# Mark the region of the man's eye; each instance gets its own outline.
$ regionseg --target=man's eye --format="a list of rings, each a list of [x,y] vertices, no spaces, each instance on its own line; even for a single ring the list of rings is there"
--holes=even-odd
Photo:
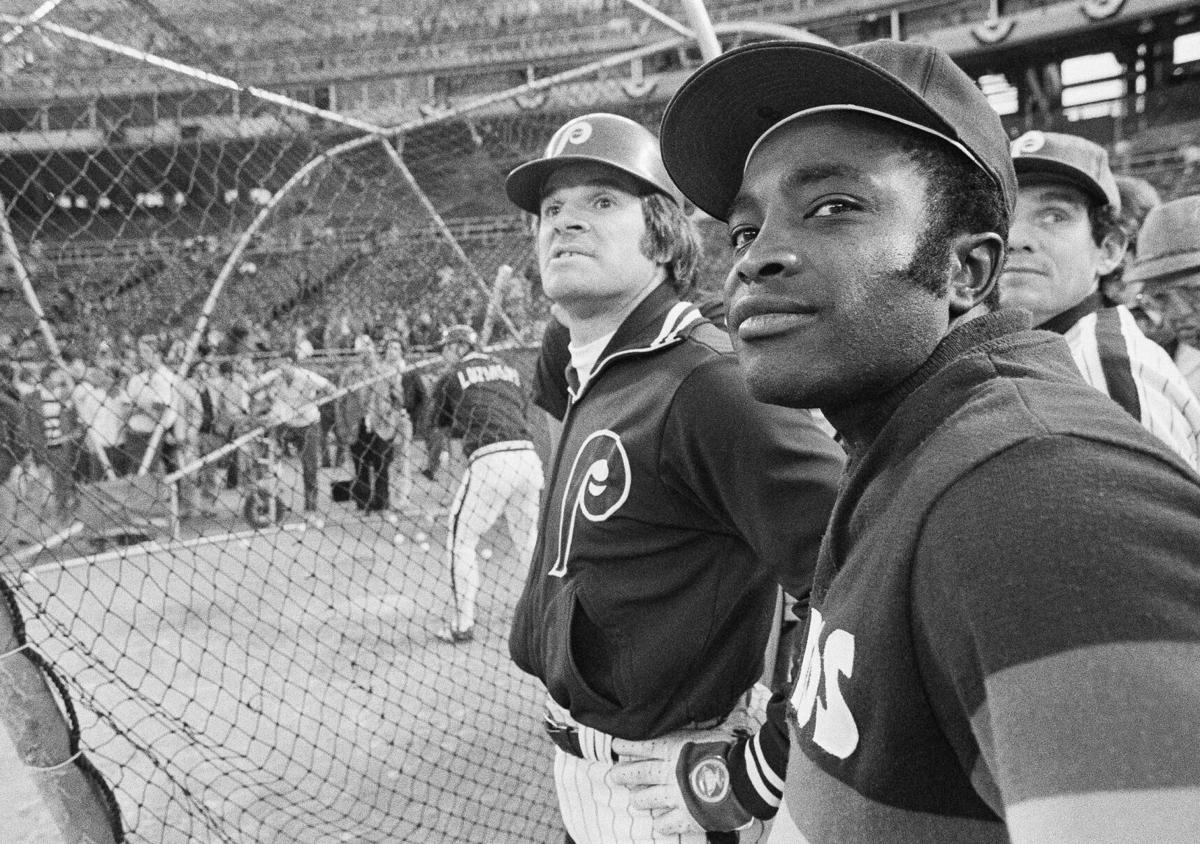
[[[730,231],[729,240],[731,246],[735,249],[742,249],[754,240],[757,234],[757,230],[751,227],[743,226]]]
[[[1068,215],[1064,212],[1058,209],[1045,209],[1040,214],[1039,219],[1042,224],[1051,225],[1061,223],[1068,219]]]
[[[548,204],[543,206],[541,213],[541,217],[553,217],[558,213],[560,206],[556,204]]]
[[[601,196],[596,199],[594,204],[598,208],[605,209],[613,207],[615,204],[614,200],[608,196]]]
[[[845,213],[852,210],[856,207],[853,203],[843,199],[835,199],[822,202],[814,208],[810,215],[812,217],[827,217]]]

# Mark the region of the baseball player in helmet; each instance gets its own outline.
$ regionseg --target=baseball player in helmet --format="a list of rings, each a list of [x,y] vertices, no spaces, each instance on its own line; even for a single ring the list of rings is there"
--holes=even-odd
[[[525,419],[527,400],[517,371],[510,365],[479,350],[476,332],[468,325],[447,327],[441,339],[441,351],[451,368],[433,386],[431,424],[447,438],[460,438],[467,467],[449,510],[447,546],[455,613],[447,626],[435,632],[437,638],[455,645],[473,640],[480,577],[476,547],[480,539],[503,513],[513,547],[513,557],[522,563],[530,559],[544,470],[531,442]]]
[[[532,564],[513,622],[509,649],[518,666],[542,680],[548,691],[545,726],[554,746],[556,787],[568,839],[580,843],[737,841],[735,829],[751,821],[728,798],[726,760],[711,768],[708,811],[718,822],[683,827],[664,827],[652,812],[632,805],[630,791],[610,777],[616,758],[661,752],[662,742],[709,739],[727,742],[748,722],[740,702],[759,676],[779,583],[803,596],[842,465],[840,451],[807,412],[768,407],[750,400],[725,334],[679,297],[693,285],[699,245],[675,187],[664,171],[655,135],[631,120],[611,114],[588,114],[567,122],[552,138],[543,157],[512,170],[505,185],[512,202],[537,217],[536,238],[542,285],[569,329],[568,400],[543,506]]]

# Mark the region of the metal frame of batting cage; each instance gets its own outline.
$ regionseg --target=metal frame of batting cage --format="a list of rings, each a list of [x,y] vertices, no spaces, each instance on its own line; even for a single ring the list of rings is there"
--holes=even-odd
[[[303,164],[268,201],[238,239],[214,281],[176,371],[182,377],[193,363],[213,308],[255,234],[269,220],[282,199],[314,169],[336,157],[375,142],[382,144],[390,160],[489,303],[488,316],[496,315],[516,340],[521,335],[509,317],[498,305],[498,297],[468,257],[407,166],[398,147],[406,133],[554,87],[699,41],[706,59],[719,52],[718,35],[751,34],[825,42],[807,31],[776,24],[753,22],[724,22],[713,26],[701,0],[682,0],[694,27],[689,29],[636,0],[625,1],[670,27],[677,35],[483,97],[392,127],[380,126],[158,56],[148,52],[52,22],[46,18],[62,0],[49,0],[26,18],[0,12],[0,22],[11,27],[1,38],[7,46],[26,32],[42,31],[173,72],[208,85],[237,92],[365,133],[319,154]],[[12,660],[18,668],[1,671],[8,679],[0,685],[0,716],[11,725],[24,717],[22,729],[35,727],[41,743],[22,756],[39,774],[39,785],[57,823],[70,835],[84,834],[94,841],[124,841],[124,833],[118,807],[107,785],[83,755],[72,708],[50,666],[39,659],[24,635],[24,628],[7,584],[0,582],[4,600],[0,608],[0,661]],[[57,366],[65,364],[9,226],[7,202],[0,197],[0,236],[47,348]],[[171,524],[177,537],[179,508],[176,481],[213,462],[265,430],[260,428],[166,476],[171,490]],[[158,419],[137,476],[146,475],[166,429],[167,411]],[[68,539],[75,524],[64,533],[9,555],[9,560],[29,558]],[[389,372],[342,389],[327,401],[369,384]],[[112,469],[100,448],[106,476],[112,478]],[[62,741],[46,739],[57,731],[65,737]],[[50,693],[50,684],[59,689],[60,701]]]

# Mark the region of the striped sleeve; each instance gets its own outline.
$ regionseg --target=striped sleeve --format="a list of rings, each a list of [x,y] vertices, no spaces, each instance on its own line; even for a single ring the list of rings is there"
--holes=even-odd
[[[1089,384],[1107,394],[1124,408],[1148,430],[1195,467],[1200,463],[1200,403],[1168,354],[1142,333],[1128,309],[1118,307],[1104,309],[1081,318],[1065,336],[1080,372]]]
[[[1101,840],[1184,840],[1182,830],[1200,828],[1200,562],[1200,488],[1193,479],[1143,454],[1063,437],[1047,437],[1011,449],[957,484],[927,521],[914,578],[914,622],[926,645],[927,671],[939,693],[933,702],[978,793],[1001,808],[1013,840],[1067,842]]]
[[[729,769],[734,793],[740,804],[757,819],[766,820],[775,816],[782,799],[784,781],[787,769],[790,741],[786,719],[786,695],[783,690],[774,694],[767,706],[765,722],[758,732],[735,743],[727,755],[727,765]]]

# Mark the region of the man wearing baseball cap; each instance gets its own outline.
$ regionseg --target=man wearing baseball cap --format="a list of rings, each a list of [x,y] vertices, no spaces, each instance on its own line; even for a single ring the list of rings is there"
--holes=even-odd
[[[685,196],[727,223],[735,261],[726,283],[729,329],[752,395],[761,401],[821,409],[840,434],[850,458],[816,566],[803,660],[790,701],[791,754],[771,842],[1174,842],[1193,841],[1200,819],[1200,577],[1200,479],[1181,458],[1081,379],[1062,337],[1031,330],[1027,311],[995,309],[995,292],[1018,188],[1003,126],[978,88],[943,52],[923,44],[879,41],[844,49],[799,42],[764,42],[741,47],[710,61],[685,81],[666,109],[661,133],[666,167]],[[696,816],[695,748],[685,746],[659,761],[623,762],[613,776],[638,789],[637,802],[664,817]],[[745,804],[759,786],[732,779],[730,790]]]
[[[617,755],[655,755],[661,741],[710,740],[722,747],[750,724],[743,698],[760,676],[779,586],[804,598],[842,465],[840,450],[807,413],[752,402],[724,333],[679,297],[693,286],[700,246],[677,191],[662,166],[657,139],[649,130],[622,116],[598,113],[571,119],[554,134],[543,157],[517,167],[506,179],[506,192],[514,204],[537,217],[536,240],[542,286],[569,330],[568,400],[540,518],[537,547],[514,618],[509,645],[515,663],[546,685],[545,728],[554,747],[555,784],[568,841],[585,844],[733,842],[749,815],[706,829],[663,830],[652,813],[631,804],[629,791],[611,778]],[[712,779],[710,813],[725,818],[727,788]]]
[[[1195,395],[1200,395],[1200,307],[1200,194],[1180,198],[1156,207],[1147,215],[1139,236],[1139,250],[1133,264],[1126,272],[1127,280],[1143,285],[1140,300],[1143,308],[1159,317],[1166,337],[1164,345]]]
[[[1143,334],[1131,312],[1123,305],[1106,302],[1100,288],[1105,278],[1121,268],[1128,237],[1123,225],[1120,193],[1104,148],[1085,138],[1052,132],[1029,131],[1013,142],[1012,153],[1019,186],[1017,203],[1009,234],[1008,257],[1000,283],[1002,305],[1031,311],[1035,326],[1064,336],[1084,380],[1108,395],[1195,467],[1200,456],[1200,405],[1166,352]]]

